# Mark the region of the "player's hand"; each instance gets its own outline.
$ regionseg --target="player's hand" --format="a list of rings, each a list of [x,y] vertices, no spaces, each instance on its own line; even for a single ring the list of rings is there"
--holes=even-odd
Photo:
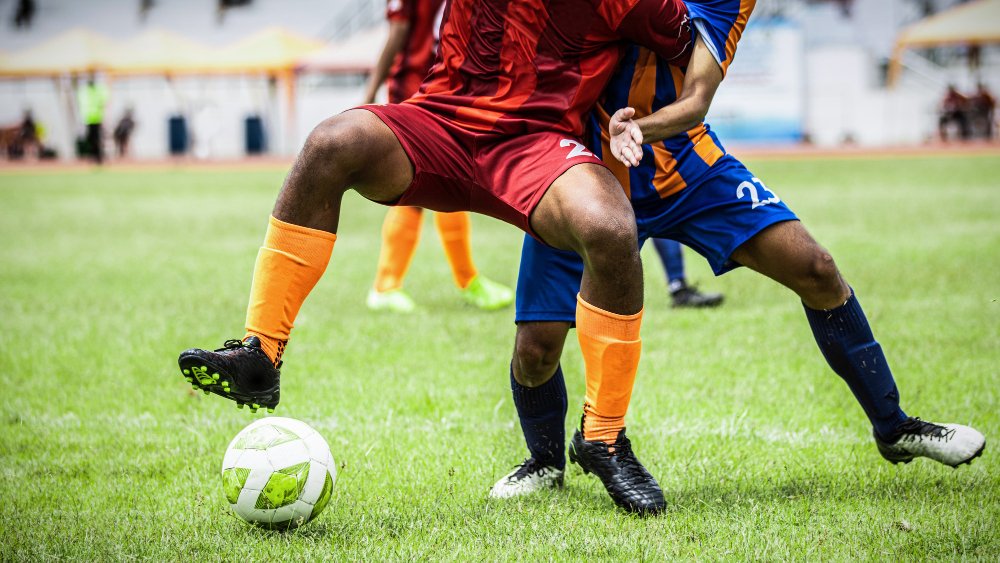
[[[642,157],[642,150],[643,136],[638,125],[632,119],[635,113],[634,108],[626,107],[615,112],[609,122],[610,146],[612,155],[628,167],[638,166]]]

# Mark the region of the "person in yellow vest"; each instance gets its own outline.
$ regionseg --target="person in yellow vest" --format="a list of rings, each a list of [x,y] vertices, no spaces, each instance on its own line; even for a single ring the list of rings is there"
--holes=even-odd
[[[86,83],[78,90],[78,100],[79,108],[86,130],[86,140],[90,153],[98,164],[103,163],[102,125],[109,92],[106,87],[96,82],[95,76],[91,73]]]

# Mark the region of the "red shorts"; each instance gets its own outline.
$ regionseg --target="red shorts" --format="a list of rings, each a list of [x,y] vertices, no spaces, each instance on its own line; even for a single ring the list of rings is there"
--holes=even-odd
[[[553,132],[541,132],[512,136],[468,130],[437,114],[410,103],[360,106],[379,117],[395,134],[414,167],[414,181],[394,205],[416,206],[443,212],[470,211],[491,216],[511,224],[534,236],[530,226],[530,215],[552,182],[572,166],[584,163],[604,164],[577,139],[566,134]]]

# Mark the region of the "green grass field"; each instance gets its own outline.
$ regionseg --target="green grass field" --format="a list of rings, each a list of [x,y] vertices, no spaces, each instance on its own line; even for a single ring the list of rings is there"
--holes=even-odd
[[[177,371],[176,356],[184,347],[218,347],[225,338],[241,336],[253,262],[282,173],[223,170],[0,173],[0,521],[0,560],[219,559],[479,560],[848,559],[1000,559],[1000,467],[995,446],[1000,430],[1000,161],[995,157],[920,158],[751,162],[756,173],[798,212],[854,285],[895,372],[907,413],[933,420],[972,424],[988,435],[985,456],[956,470],[925,460],[895,467],[878,457],[866,419],[843,382],[824,365],[794,294],[746,270],[715,279],[699,256],[688,254],[689,277],[728,296],[720,311],[671,311],[659,264],[648,247],[644,351],[629,418],[629,432],[638,453],[666,491],[669,508],[660,518],[640,519],[615,509],[597,480],[571,465],[565,490],[505,503],[486,499],[489,486],[526,455],[509,393],[507,368],[513,344],[513,311],[485,314],[462,305],[429,223],[406,286],[426,312],[408,317],[370,314],[363,303],[374,273],[383,208],[348,197],[331,266],[305,305],[285,359],[280,415],[303,419],[326,436],[340,469],[331,504],[318,520],[290,534],[252,529],[228,511],[218,471],[227,442],[255,416],[218,397],[192,393]],[[520,232],[496,221],[475,217],[475,257],[482,272],[504,283],[515,283]],[[563,360],[571,402],[568,428],[576,424],[583,393],[582,365],[573,339]]]

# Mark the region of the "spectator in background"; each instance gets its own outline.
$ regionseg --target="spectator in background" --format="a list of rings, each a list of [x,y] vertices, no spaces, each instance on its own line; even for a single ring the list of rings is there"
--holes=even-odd
[[[969,99],[960,93],[955,86],[952,84],[947,87],[947,91],[941,103],[939,119],[939,136],[942,141],[948,141],[948,126],[952,123],[957,124],[959,131],[960,138],[964,140],[970,138],[971,134],[968,116]]]
[[[30,110],[25,110],[21,121],[14,125],[0,128],[0,148],[10,160],[19,160],[25,157],[29,150],[34,149],[37,153],[39,145],[38,129]]]
[[[979,82],[975,93],[968,100],[971,126],[977,133],[982,135],[986,140],[992,140],[994,133],[996,100],[984,83]]]
[[[39,143],[38,128],[33,116],[31,110],[25,110],[19,127],[18,142],[21,148],[23,154],[30,148],[38,149]]]
[[[125,158],[128,153],[129,143],[131,135],[135,127],[134,113],[132,108],[128,108],[115,127],[113,133],[113,137],[116,147],[118,158]]]
[[[88,152],[95,160],[97,164],[103,164],[103,151],[102,126],[105,108],[107,103],[108,93],[107,88],[96,82],[95,75],[91,72],[85,85],[81,87],[78,93],[79,110],[86,127],[86,143],[88,147]]]
[[[31,27],[36,8],[35,1],[33,0],[19,0],[15,11],[14,22],[15,27],[19,29],[23,28],[26,29]]]
[[[145,22],[150,12],[155,4],[154,0],[140,0],[139,11],[139,16],[140,22]]]

